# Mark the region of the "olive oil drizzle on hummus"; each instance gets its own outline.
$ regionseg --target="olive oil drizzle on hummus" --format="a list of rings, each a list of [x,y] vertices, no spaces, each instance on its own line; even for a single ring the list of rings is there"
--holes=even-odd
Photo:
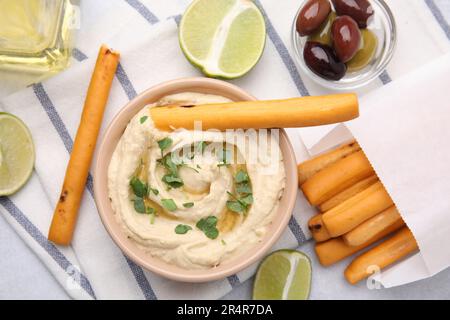
[[[222,235],[233,230],[234,227],[245,220],[246,215],[242,213],[236,212],[224,207],[219,217],[218,216],[217,228]],[[238,164],[237,161],[239,149],[233,145],[233,155],[235,155],[235,159],[228,159],[233,161],[234,164],[228,163],[222,158],[219,162],[218,166],[223,165],[223,170],[229,170],[234,178],[240,173],[246,173],[246,168],[245,164]],[[156,191],[148,183],[148,178],[146,174],[149,166],[148,159],[148,154],[146,151],[141,157],[140,163],[135,172],[134,177],[138,179],[148,187],[148,193]],[[150,208],[155,216],[163,216],[174,221],[177,218],[172,215],[158,203],[150,199],[151,198],[147,195],[143,198],[146,209]],[[191,150],[194,157],[196,152],[203,152],[204,146],[209,143],[201,141],[197,146],[192,146]],[[239,183],[234,183],[232,190],[229,191],[230,197],[230,201],[234,201],[238,193],[236,187]],[[187,190],[183,186],[179,186],[184,192],[195,193],[195,191]],[[163,154],[160,160],[164,160],[164,157],[171,156],[171,152]],[[195,202],[189,202],[185,208],[190,208],[194,206]],[[251,183],[248,179],[248,185],[250,188],[250,192],[246,193],[246,195],[251,195]],[[184,163],[176,165],[179,166],[184,165]],[[131,186],[129,191],[133,193]],[[195,167],[190,169],[192,169],[196,171]],[[246,210],[252,205],[250,204]]]

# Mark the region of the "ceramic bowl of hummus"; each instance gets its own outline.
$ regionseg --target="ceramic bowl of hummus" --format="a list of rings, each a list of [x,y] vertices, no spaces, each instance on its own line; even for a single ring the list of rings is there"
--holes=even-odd
[[[94,191],[98,211],[105,227],[114,241],[129,258],[142,267],[170,279],[187,282],[204,282],[220,279],[235,274],[261,259],[270,250],[285,229],[291,216],[297,193],[296,163],[292,147],[283,129],[255,130],[204,131],[197,127],[193,130],[177,129],[169,132],[157,129],[153,122],[149,109],[174,104],[188,107],[192,105],[250,100],[256,99],[236,86],[222,81],[204,78],[186,78],[163,83],[147,90],[128,103],[116,116],[108,128],[99,147],[94,166]]]

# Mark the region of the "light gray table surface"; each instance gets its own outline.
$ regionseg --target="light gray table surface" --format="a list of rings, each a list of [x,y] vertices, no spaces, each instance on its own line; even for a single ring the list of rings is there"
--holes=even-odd
[[[65,299],[69,298],[63,289],[56,281],[41,262],[20,238],[2,216],[0,216],[0,299]],[[371,290],[367,289],[363,283],[355,287],[349,286],[344,280],[341,274],[336,274],[335,270],[330,270],[320,267],[313,258],[313,284],[311,294],[311,299],[450,299],[450,268],[431,278],[399,287],[389,289]],[[224,297],[224,299],[250,299],[254,279],[250,279]],[[90,0],[81,6],[81,14],[85,16],[83,23],[89,23],[89,20],[94,19],[89,13],[89,7],[93,5],[106,4],[97,0]],[[450,0],[435,0],[447,20],[450,21]],[[298,249],[312,255],[312,243],[308,242]]]

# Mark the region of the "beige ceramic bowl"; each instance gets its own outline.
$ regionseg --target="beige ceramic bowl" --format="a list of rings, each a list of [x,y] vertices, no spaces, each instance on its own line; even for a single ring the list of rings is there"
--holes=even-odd
[[[283,129],[280,134],[280,145],[283,156],[287,180],[286,185],[277,214],[261,242],[253,247],[245,254],[211,269],[203,270],[187,270],[167,263],[158,258],[154,257],[138,248],[134,242],[127,237],[116,220],[109,200],[107,186],[107,172],[112,154],[123,132],[131,118],[146,105],[157,101],[167,95],[184,92],[196,92],[220,95],[236,101],[249,100],[255,100],[255,98],[239,88],[226,82],[204,78],[186,78],[171,81],[158,85],[147,90],[128,103],[116,116],[109,126],[100,144],[94,167],[94,185],[95,199],[99,213],[105,227],[114,241],[129,258],[142,267],[170,279],[187,282],[203,282],[221,279],[240,271],[261,259],[275,243],[287,226],[294,206],[297,190],[297,178],[296,163],[292,147]]]

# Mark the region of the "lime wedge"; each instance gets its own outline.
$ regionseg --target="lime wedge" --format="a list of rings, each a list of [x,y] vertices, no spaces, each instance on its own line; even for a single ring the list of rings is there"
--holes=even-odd
[[[32,173],[35,159],[35,153],[34,146],[30,132],[24,123],[16,117],[7,113],[0,113],[0,196],[11,195],[20,189],[27,181]]]
[[[179,34],[180,45],[185,55],[190,62],[208,76],[228,79],[237,78],[244,75],[255,66],[261,56],[264,49],[266,36],[265,21],[260,11],[251,0],[195,0],[185,12],[180,23]]]
[[[253,293],[253,299],[258,300],[304,300],[308,299],[310,290],[312,270],[310,260],[304,253],[293,250],[280,250],[274,252],[264,259],[260,265],[255,278]]]

